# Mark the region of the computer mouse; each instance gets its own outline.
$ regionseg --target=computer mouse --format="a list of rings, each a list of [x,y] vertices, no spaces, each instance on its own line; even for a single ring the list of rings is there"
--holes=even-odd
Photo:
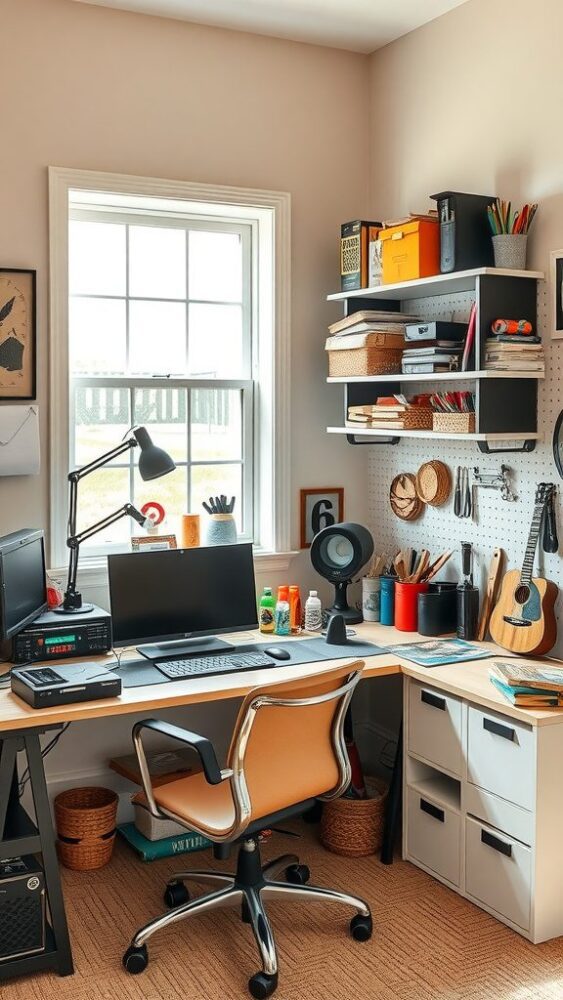
[[[290,659],[290,652],[286,649],[282,647],[269,647],[264,650],[264,653],[278,660],[286,660]]]

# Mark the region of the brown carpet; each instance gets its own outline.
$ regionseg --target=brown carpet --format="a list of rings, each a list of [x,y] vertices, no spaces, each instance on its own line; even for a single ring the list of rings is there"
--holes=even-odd
[[[276,996],[284,1000],[554,1000],[563,998],[563,938],[535,947],[407,862],[384,867],[375,858],[352,860],[329,854],[317,842],[316,829],[299,825],[300,840],[277,834],[263,851],[265,859],[291,850],[312,867],[312,882],[349,890],[366,897],[372,907],[375,931],[370,943],[355,943],[348,934],[349,911],[339,906],[274,903],[269,908],[279,950],[280,982]],[[220,911],[167,928],[149,942],[150,964],[144,974],[132,978],[121,969],[121,957],[133,931],[162,909],[162,890],[168,876],[182,867],[231,867],[214,863],[207,852],[146,864],[141,863],[119,842],[111,865],[96,873],[63,872],[76,971],[75,976],[62,979],[45,973],[33,978],[15,979],[0,987],[1,1000],[246,1000],[247,978],[259,969],[252,931],[238,919],[236,910]]]

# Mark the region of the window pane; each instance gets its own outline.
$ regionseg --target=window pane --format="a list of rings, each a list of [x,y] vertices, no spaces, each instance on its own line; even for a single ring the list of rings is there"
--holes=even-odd
[[[189,291],[190,299],[230,302],[240,302],[242,298],[242,242],[239,234],[192,230],[189,234]]]
[[[238,460],[242,459],[242,392],[238,390],[208,390],[199,389],[191,391],[191,452],[193,461]]]
[[[245,377],[243,361],[242,332],[242,306],[198,304],[190,304],[189,309],[189,343],[188,366],[190,375],[223,378],[240,378]]]
[[[238,531],[242,531],[242,466],[237,464],[221,465],[192,466],[190,507],[190,511],[202,514],[204,521],[207,516],[201,505],[204,500],[208,501],[209,497],[226,494],[229,502],[234,495],[236,499],[234,513]]]
[[[174,471],[159,479],[149,482],[144,482],[139,475],[138,467],[135,468],[135,496],[134,503],[139,509],[147,502],[156,501],[164,507],[166,514],[166,523],[161,526],[160,532],[166,534],[176,532],[178,517],[188,511],[187,496],[187,471],[185,466],[178,466]],[[135,534],[144,534],[143,529],[139,529]],[[180,541],[178,537],[178,546]]]
[[[130,499],[129,486],[129,469],[105,467],[93,473],[84,480],[79,489],[78,516],[78,532],[91,526],[122,507]],[[81,551],[88,545],[97,546],[119,542],[126,542],[130,536],[130,518],[124,517],[115,523],[94,536],[81,547]]]
[[[186,298],[186,238],[184,230],[153,227],[129,226],[129,266],[130,294],[134,296],[161,298]]]
[[[171,455],[175,462],[187,462],[187,393],[185,389],[135,389],[134,394],[134,425],[145,425],[155,445],[164,449]]]
[[[78,387],[75,391],[75,464],[81,467],[119,445],[132,423],[129,410],[129,393],[127,389],[109,388]],[[127,452],[115,459],[115,464],[129,464],[130,456]]]
[[[125,226],[121,224],[94,222],[87,222],[71,220],[69,224],[69,288],[71,294],[124,295],[126,290],[126,253]]]
[[[182,303],[173,303],[158,301],[150,302],[131,300],[130,305],[129,371],[133,373],[162,375],[175,374],[183,374],[185,370],[186,342],[186,306]]]
[[[70,298],[69,307],[70,369],[74,374],[117,374],[124,373],[126,369],[126,309],[125,300],[96,298]]]

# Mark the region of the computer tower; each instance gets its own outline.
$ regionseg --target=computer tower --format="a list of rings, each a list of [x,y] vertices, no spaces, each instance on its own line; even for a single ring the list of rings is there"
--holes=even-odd
[[[430,196],[437,201],[440,226],[440,271],[444,273],[494,265],[493,248],[487,214],[487,207],[495,202],[494,196],[489,196],[447,191]]]
[[[0,860],[0,962],[43,951],[45,947],[45,884],[43,871],[32,856]]]

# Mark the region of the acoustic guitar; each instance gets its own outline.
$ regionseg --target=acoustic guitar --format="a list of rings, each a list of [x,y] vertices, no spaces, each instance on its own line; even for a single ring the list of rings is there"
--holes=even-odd
[[[558,589],[555,583],[542,578],[532,578],[535,554],[543,515],[547,504],[551,504],[555,488],[553,484],[543,483],[538,485],[535,497],[535,505],[522,570],[513,570],[506,573],[503,579],[499,598],[491,617],[489,628],[492,639],[500,646],[515,653],[544,655],[554,646],[557,636],[557,626],[554,610]]]

